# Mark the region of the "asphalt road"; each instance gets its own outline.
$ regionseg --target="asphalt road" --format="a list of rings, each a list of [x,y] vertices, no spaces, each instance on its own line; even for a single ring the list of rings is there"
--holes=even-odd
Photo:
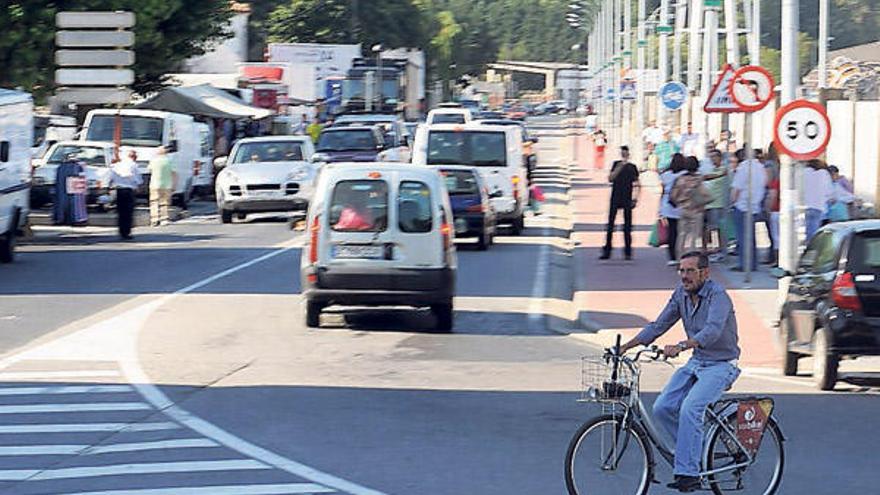
[[[16,264],[0,266],[0,486],[0,493],[23,494],[77,493],[131,495],[342,493],[362,495],[563,494],[562,463],[569,436],[596,409],[576,403],[580,376],[579,357],[597,349],[557,332],[561,324],[552,308],[565,295],[568,277],[564,232],[567,143],[555,117],[534,121],[540,140],[541,179],[549,198],[543,215],[529,219],[524,237],[502,237],[488,253],[461,246],[455,329],[451,334],[433,334],[431,316],[425,311],[336,309],[324,315],[320,330],[303,327],[297,270],[303,237],[288,218],[265,217],[223,226],[213,214],[196,216],[168,227],[137,230],[134,243],[118,243],[112,230],[41,231],[34,242],[23,247]],[[879,397],[871,390],[840,393],[816,393],[807,377],[789,380],[755,369],[739,380],[735,393],[772,393],[788,441],[785,478],[780,493],[876,493],[873,454],[880,437],[875,427]],[[643,382],[648,402],[671,371],[664,366],[648,367]],[[672,475],[662,466],[657,477],[664,482]],[[651,493],[668,493],[658,484]]]

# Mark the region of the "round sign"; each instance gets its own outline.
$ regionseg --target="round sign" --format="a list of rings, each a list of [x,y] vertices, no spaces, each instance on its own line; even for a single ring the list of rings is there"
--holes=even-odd
[[[730,88],[730,96],[734,103],[744,112],[754,112],[762,109],[773,99],[775,83],[769,71],[760,66],[745,66],[735,71]]]
[[[683,106],[688,96],[688,91],[686,86],[680,82],[675,81],[671,81],[662,85],[659,91],[659,96],[664,107],[670,110],[678,110]]]
[[[825,149],[831,137],[831,124],[824,107],[816,103],[804,100],[795,100],[784,106],[777,111],[774,124],[774,142],[779,150],[797,160],[807,160],[819,156]]]

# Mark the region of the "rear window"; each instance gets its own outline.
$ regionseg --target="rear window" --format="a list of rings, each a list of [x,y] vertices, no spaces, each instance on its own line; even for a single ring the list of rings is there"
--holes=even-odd
[[[405,233],[426,233],[432,231],[432,210],[431,193],[429,188],[425,183],[414,181],[402,181],[399,186],[398,199],[398,220],[400,230]]]
[[[478,131],[459,132],[453,131],[433,131],[429,133],[427,156],[427,164],[457,164],[475,166],[503,167],[507,165],[506,156],[506,136],[504,132]]]
[[[440,113],[432,116],[431,124],[465,124],[465,118],[463,114],[457,113]]]
[[[341,232],[381,232],[386,230],[387,226],[388,194],[388,187],[386,182],[381,180],[354,180],[350,181],[341,181],[335,185],[330,207],[329,224],[333,230]]]
[[[479,193],[479,185],[476,177],[474,173],[468,171],[456,170],[442,170],[441,173],[443,175],[449,195],[475,195]]]
[[[370,128],[361,129],[355,128],[348,128],[345,130],[339,131],[323,132],[320,136],[317,145],[317,150],[322,152],[347,151],[375,151],[379,143],[377,141],[375,136]]]
[[[858,235],[854,237],[853,242],[852,255],[848,258],[853,271],[857,272],[864,271],[880,271],[880,233],[876,233],[872,235]]]

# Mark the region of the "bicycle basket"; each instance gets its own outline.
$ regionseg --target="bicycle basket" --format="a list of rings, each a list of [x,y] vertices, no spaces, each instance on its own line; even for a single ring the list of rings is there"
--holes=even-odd
[[[619,402],[630,396],[632,390],[638,387],[637,378],[632,372],[629,367],[621,363],[614,374],[614,361],[598,357],[588,356],[582,358],[582,388],[581,401],[598,402]]]

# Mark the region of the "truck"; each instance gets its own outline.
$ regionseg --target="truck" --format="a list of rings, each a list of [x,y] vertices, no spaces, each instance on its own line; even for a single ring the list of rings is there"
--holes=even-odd
[[[0,263],[13,262],[16,239],[25,227],[30,209],[29,201],[31,181],[31,157],[33,141],[33,101],[31,95],[27,93],[0,88]]]
[[[117,118],[121,125],[120,156],[125,156],[133,149],[137,154],[138,168],[144,178],[144,188],[138,193],[146,195],[149,185],[149,161],[156,156],[159,147],[165,147],[175,168],[177,178],[172,197],[172,203],[185,209],[192,195],[196,182],[197,173],[202,165],[202,144],[199,130],[192,116],[172,112],[137,109],[95,109],[87,114],[80,136],[81,141],[93,141],[114,142]]]
[[[367,112],[372,113],[397,113],[409,121],[417,121],[423,116],[424,86],[424,54],[420,50],[401,49],[383,52],[381,59],[369,58],[357,58],[353,60],[352,65],[343,82],[341,103],[339,113]]]

